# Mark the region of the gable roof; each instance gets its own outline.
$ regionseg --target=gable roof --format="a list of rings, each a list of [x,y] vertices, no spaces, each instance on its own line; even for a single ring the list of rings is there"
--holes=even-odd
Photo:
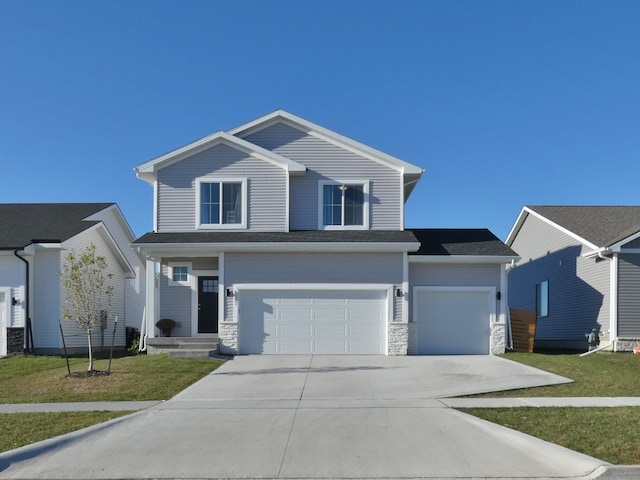
[[[405,202],[410,195],[424,172],[423,168],[400,159],[333,131],[283,110],[278,110],[232,129],[227,132],[235,136],[243,138],[277,123],[285,124],[356,154],[399,171],[404,177],[404,188]]]
[[[152,182],[156,172],[160,169],[166,167],[195,154],[220,144],[224,144],[232,148],[239,150],[273,164],[281,167],[291,174],[304,174],[306,167],[299,163],[292,160],[222,131],[219,131],[134,167],[134,170],[139,178],[147,181]]]
[[[52,203],[50,204],[0,204],[0,250],[21,249],[33,243],[60,243],[101,222],[94,220],[83,220],[98,212],[115,205],[114,203]]]
[[[507,240],[506,244],[511,245],[528,214],[532,214],[570,235],[594,249],[609,247],[633,236],[640,233],[640,206],[525,206],[522,211]]]
[[[403,173],[411,175],[421,175],[425,170],[416,165],[410,163],[337,133],[300,117],[292,114],[283,110],[276,110],[276,111],[239,126],[228,131],[229,134],[242,138],[280,122],[285,123],[297,129],[316,136],[378,162],[402,171]]]
[[[487,229],[475,229],[430,228],[426,229],[410,229],[421,244],[420,249],[409,255],[452,256],[477,256],[518,258],[518,254],[506,245]]]

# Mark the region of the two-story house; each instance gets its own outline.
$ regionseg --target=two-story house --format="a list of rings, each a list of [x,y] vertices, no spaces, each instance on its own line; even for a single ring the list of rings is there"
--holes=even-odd
[[[136,174],[154,187],[154,231],[136,240],[133,245],[148,258],[147,318],[146,333],[150,338],[160,334],[154,326],[159,318],[171,318],[179,324],[171,335],[182,337],[218,336],[221,351],[234,354],[281,353],[372,354],[485,354],[504,351],[505,324],[507,317],[506,267],[517,255],[486,229],[404,229],[404,206],[424,172],[422,168],[362,144],[292,114],[279,110],[226,132],[220,131],[135,167]]]

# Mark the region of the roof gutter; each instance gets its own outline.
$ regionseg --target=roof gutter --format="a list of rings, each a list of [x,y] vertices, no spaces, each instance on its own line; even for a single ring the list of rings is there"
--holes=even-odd
[[[33,347],[33,342],[29,343],[29,335],[31,332],[30,305],[30,265],[28,261],[23,257],[18,254],[19,249],[15,248],[14,251],[14,255],[23,262],[24,262],[25,266],[25,310],[26,321],[25,324],[25,351],[28,352],[29,350],[28,346],[31,344]]]

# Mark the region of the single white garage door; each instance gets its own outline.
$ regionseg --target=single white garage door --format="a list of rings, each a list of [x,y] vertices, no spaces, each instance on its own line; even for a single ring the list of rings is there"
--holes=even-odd
[[[490,334],[491,322],[495,315],[495,301],[496,289],[492,287],[415,287],[413,292],[414,308],[414,319],[417,323],[418,333],[418,345],[417,350],[419,354],[434,355],[479,355],[490,354]]]
[[[239,351],[243,354],[263,353],[268,354],[386,354],[387,290],[269,290],[238,290],[238,319]]]

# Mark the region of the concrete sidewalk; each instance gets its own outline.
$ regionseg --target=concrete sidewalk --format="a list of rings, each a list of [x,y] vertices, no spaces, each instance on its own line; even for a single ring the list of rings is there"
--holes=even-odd
[[[529,407],[640,407],[640,397],[531,397],[461,398],[444,398],[420,400],[412,400],[410,403],[416,406],[425,406],[429,402],[431,407],[440,406],[454,408],[506,408]],[[36,403],[14,404],[0,404],[0,413],[72,412],[77,411],[135,411],[144,410],[154,407],[163,409],[164,401],[113,401],[105,402]],[[349,405],[363,407],[400,406],[397,400],[387,401],[375,400],[377,401],[352,400]],[[218,408],[241,407],[237,400],[223,401],[218,399],[215,403],[207,402],[211,409],[213,404]],[[329,407],[336,402],[329,400],[316,400],[303,402],[307,407],[313,403],[317,406]],[[244,408],[254,408],[267,405],[264,399],[252,402],[241,402]],[[288,401],[282,402],[270,401],[271,406],[285,407],[295,401]],[[198,406],[192,402],[181,407],[192,408]],[[171,408],[178,408],[173,403]],[[340,404],[345,405],[344,399]]]

